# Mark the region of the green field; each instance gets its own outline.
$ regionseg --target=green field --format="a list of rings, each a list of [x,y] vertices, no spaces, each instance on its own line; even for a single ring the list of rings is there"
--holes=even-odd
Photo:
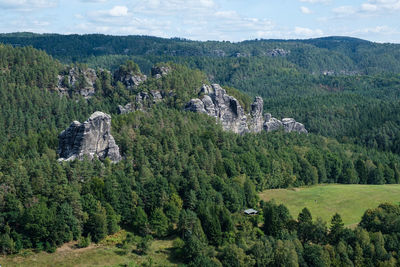
[[[4,256],[0,256],[0,265],[3,267],[13,266],[24,267],[54,267],[52,266],[67,267],[73,266],[80,267],[98,266],[105,267],[121,267],[125,266],[129,267],[144,266],[162,266],[171,267],[179,265],[170,257],[173,240],[155,240],[152,242],[147,255],[139,255],[134,253],[135,245],[126,249],[117,248],[115,244],[119,242],[126,236],[126,232],[123,230],[112,236],[108,236],[98,244],[93,244],[86,248],[77,249],[75,246],[76,242],[71,242],[59,247],[55,253],[42,252],[38,253],[28,250],[23,251],[16,255]]]
[[[320,217],[324,220],[329,223],[332,216],[336,212],[340,214],[346,226],[353,227],[359,222],[363,214],[367,209],[376,207],[381,203],[387,202],[396,203],[400,203],[400,185],[319,185],[317,186],[300,188],[286,189],[277,189],[264,191],[260,194],[260,198],[266,201],[273,199],[278,203],[282,203],[287,206],[292,216],[297,219],[299,213],[305,206],[309,209],[314,219]]]

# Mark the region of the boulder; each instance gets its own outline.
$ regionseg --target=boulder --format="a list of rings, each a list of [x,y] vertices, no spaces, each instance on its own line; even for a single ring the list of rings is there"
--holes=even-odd
[[[82,160],[85,156],[91,159],[96,157],[102,160],[108,157],[113,162],[117,162],[121,160],[119,149],[111,133],[111,116],[102,112],[97,111],[91,115],[89,119],[82,123],[75,121],[65,130],[59,135],[59,147],[57,151],[58,155],[60,156],[59,161],[70,161],[76,159]]]

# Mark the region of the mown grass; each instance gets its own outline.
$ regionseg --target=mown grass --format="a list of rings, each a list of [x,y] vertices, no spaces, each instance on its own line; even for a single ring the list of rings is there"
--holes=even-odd
[[[0,264],[2,267],[15,266],[27,267],[46,266],[55,266],[66,267],[75,266],[79,267],[98,266],[111,266],[116,267],[125,266],[129,267],[144,266],[176,266],[179,264],[172,261],[170,257],[173,240],[156,240],[152,241],[149,251],[146,255],[139,255],[135,253],[135,245],[124,249],[115,246],[124,239],[126,235],[126,231],[121,231],[114,235],[108,237],[99,244],[80,249],[75,248],[76,241],[66,244],[60,248],[54,253],[45,253],[47,252],[36,253],[29,251],[25,251],[17,255],[13,255],[5,257],[0,257]]]
[[[385,202],[396,203],[400,203],[400,185],[338,185],[322,185],[300,188],[267,190],[259,194],[262,200],[267,201],[274,199],[278,204],[283,203],[289,210],[292,216],[297,219],[299,213],[305,206],[309,209],[314,219],[320,217],[329,224],[331,218],[336,212],[340,214],[346,226],[351,227],[355,227],[360,221],[362,216],[367,209],[376,207],[380,204]]]

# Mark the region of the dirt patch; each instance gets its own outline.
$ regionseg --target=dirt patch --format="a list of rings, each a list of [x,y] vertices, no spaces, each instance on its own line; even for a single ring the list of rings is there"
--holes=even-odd
[[[76,253],[83,252],[93,249],[99,246],[92,244],[87,247],[83,248],[77,248],[77,246],[76,246],[78,242],[77,241],[73,241],[73,242],[66,243],[60,247],[58,249],[57,247],[56,253],[67,253],[72,252]]]

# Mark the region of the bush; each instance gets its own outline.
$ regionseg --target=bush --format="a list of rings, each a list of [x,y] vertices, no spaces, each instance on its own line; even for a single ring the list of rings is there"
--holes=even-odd
[[[90,234],[86,237],[82,236],[79,240],[78,244],[77,245],[78,248],[83,248],[88,247],[91,243],[91,238]]]
[[[147,254],[149,247],[150,249],[151,243],[151,242],[153,239],[151,235],[146,235],[146,236],[141,239],[141,240],[137,245],[137,250],[138,254],[144,255]]]

